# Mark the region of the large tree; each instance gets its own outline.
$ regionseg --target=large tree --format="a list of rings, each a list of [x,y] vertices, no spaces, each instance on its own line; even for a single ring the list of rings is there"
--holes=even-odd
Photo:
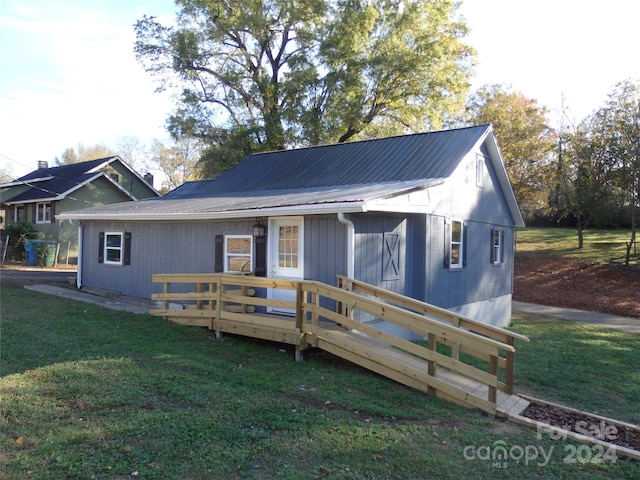
[[[164,26],[153,17],[145,17],[136,24],[136,55],[146,69],[162,79],[161,88],[177,87],[182,90],[177,108],[168,121],[169,130],[176,137],[184,135],[205,139],[218,149],[218,154],[232,159],[252,151],[280,149],[295,145],[311,145],[366,137],[380,131],[396,133],[439,128],[450,118],[455,117],[463,106],[474,58],[472,49],[461,42],[467,31],[464,22],[456,15],[457,3],[450,0],[301,0],[248,0],[241,3],[230,0],[176,0],[179,9],[176,26]]]
[[[611,158],[616,175],[617,184],[622,194],[623,199],[622,204],[630,210],[631,238],[627,244],[626,263],[629,264],[631,249],[636,243],[637,211],[640,206],[640,79],[635,80],[629,79],[617,84],[611,92],[605,105],[598,114],[602,121],[599,127],[598,134],[605,139],[608,153]]]
[[[471,122],[476,124],[491,123],[498,141],[501,153],[517,199],[524,213],[530,215],[547,207],[550,156],[554,143],[553,131],[548,125],[546,107],[542,106],[535,100],[529,98],[505,85],[486,85],[477,90],[471,98],[468,107]]]
[[[556,173],[555,177],[556,185],[551,201],[559,218],[570,216],[574,219],[578,237],[578,248],[584,248],[583,232],[595,222],[604,217],[609,209],[614,193],[614,160],[607,145],[607,139],[600,134],[605,121],[600,111],[596,112],[576,126],[568,126],[561,128],[558,134]]]

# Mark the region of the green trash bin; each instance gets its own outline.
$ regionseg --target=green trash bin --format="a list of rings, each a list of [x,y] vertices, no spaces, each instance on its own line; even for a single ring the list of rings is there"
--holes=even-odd
[[[53,267],[55,262],[57,242],[54,240],[31,240],[31,242],[34,246],[38,263],[40,266],[49,267]]]

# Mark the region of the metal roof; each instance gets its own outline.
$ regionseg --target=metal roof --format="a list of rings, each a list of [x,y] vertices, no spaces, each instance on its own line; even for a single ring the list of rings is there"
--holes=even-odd
[[[488,124],[474,127],[330,145],[254,154],[248,157],[235,167],[227,171],[216,179],[188,182],[167,194],[164,198],[188,198],[219,195],[231,192],[255,192],[267,189],[272,191],[281,190],[284,195],[289,189],[364,184],[372,185],[378,183],[447,178],[463,158],[491,128]]]
[[[264,190],[248,195],[242,192],[234,192],[208,197],[187,197],[171,198],[167,197],[88,208],[75,212],[66,212],[62,215],[72,214],[75,219],[89,218],[94,219],[110,219],[115,215],[120,218],[155,219],[181,219],[185,217],[194,218],[199,216],[204,218],[234,216],[254,216],[256,211],[304,208],[315,210],[321,205],[331,204],[334,209],[345,212],[364,211],[364,204],[368,201],[379,199],[439,183],[438,179],[427,183],[423,180],[403,182],[391,182],[378,184],[350,185],[288,189],[285,196],[282,190]]]
[[[351,212],[366,211],[370,202],[396,196],[442,183],[453,173],[465,156],[489,139],[488,147],[516,225],[524,225],[489,124],[474,127],[331,145],[254,154],[215,179],[188,182],[160,198],[92,208],[60,214],[59,218],[80,219],[96,219],[180,220],[318,213]]]

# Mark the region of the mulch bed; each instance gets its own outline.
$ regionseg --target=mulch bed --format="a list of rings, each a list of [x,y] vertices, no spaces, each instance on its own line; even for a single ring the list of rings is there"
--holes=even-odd
[[[640,452],[640,432],[624,426],[608,424],[602,420],[591,416],[563,410],[552,405],[531,403],[525,410],[522,415],[530,419],[538,421],[565,430],[581,434],[623,447],[629,448]],[[604,438],[605,435],[610,438]]]
[[[604,265],[572,259],[554,258],[537,258],[517,256],[515,263],[513,300],[545,305],[605,313],[629,317],[640,318],[640,267],[625,267],[621,265]]]

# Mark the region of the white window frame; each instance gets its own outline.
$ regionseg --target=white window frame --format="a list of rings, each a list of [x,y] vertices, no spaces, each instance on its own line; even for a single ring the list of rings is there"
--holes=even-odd
[[[224,240],[223,257],[224,273],[246,273],[254,271],[254,246],[253,237],[250,235],[224,235]],[[250,248],[248,253],[230,253],[228,247],[228,242],[232,239],[240,239],[249,240],[249,244]],[[232,257],[237,257],[246,258],[249,262],[249,266],[248,270],[229,270],[229,259]]]
[[[103,261],[105,265],[116,265],[120,266],[124,265],[124,251],[125,247],[124,242],[124,232],[105,232],[104,237],[104,242]],[[120,245],[117,247],[109,246],[109,236],[118,236],[120,239]],[[119,260],[117,261],[109,260],[109,251],[119,251]]]
[[[40,202],[36,204],[36,224],[40,224],[51,223],[51,216],[52,206],[51,202]]]
[[[16,222],[27,221],[27,216],[26,214],[27,210],[25,204],[20,204],[22,205],[15,205],[14,208],[14,221]],[[21,215],[18,214],[21,212]]]
[[[464,222],[459,219],[451,219],[450,237],[449,240],[449,268],[454,269],[462,269],[464,265],[464,247],[465,249],[464,240]],[[459,234],[460,236],[459,240],[454,240],[455,225],[460,224]],[[458,250],[458,255],[457,262],[454,264],[454,250]]]
[[[483,188],[484,170],[485,161],[485,157],[481,155],[477,155],[476,158],[476,187]]]

